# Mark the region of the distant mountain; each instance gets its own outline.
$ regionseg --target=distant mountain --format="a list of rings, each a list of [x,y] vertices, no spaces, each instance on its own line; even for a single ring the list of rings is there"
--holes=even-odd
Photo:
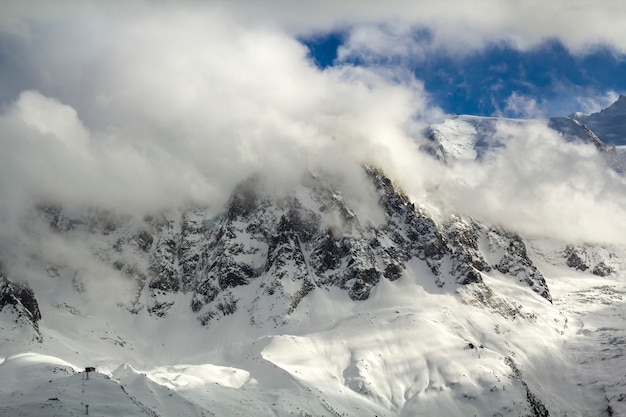
[[[620,95],[619,99],[609,107],[598,112],[587,115],[580,113],[576,113],[570,116],[570,118],[577,121],[591,130],[608,146],[626,146],[626,96]]]
[[[506,145],[506,139],[496,135],[498,124],[504,123],[512,125],[527,125],[530,120],[508,119],[467,115],[460,115],[431,125],[426,129],[425,136],[430,140],[423,144],[421,149],[444,162],[455,160],[474,160],[481,161],[489,157],[492,151],[502,148]]]
[[[537,120],[511,119],[465,115],[459,115],[428,127],[425,133],[429,141],[422,145],[422,150],[445,162],[449,160],[476,160],[480,161],[489,156],[490,152],[506,146],[506,139],[495,134],[498,124],[504,124],[522,126],[537,122]],[[577,113],[567,117],[552,117],[547,120],[547,125],[560,134],[566,141],[588,143],[594,145],[615,171],[622,173],[626,172],[626,148],[620,148],[621,143],[626,144],[626,96],[621,96],[618,101],[606,109],[588,116]]]

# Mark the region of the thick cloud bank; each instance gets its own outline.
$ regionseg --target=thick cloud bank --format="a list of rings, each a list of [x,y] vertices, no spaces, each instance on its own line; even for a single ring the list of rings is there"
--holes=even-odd
[[[514,128],[504,124],[498,131],[509,145],[495,154],[488,164],[460,163],[446,167],[418,151],[424,125],[446,117],[430,103],[421,81],[402,71],[339,65],[320,71],[311,61],[304,46],[295,39],[301,34],[348,24],[354,29],[343,54],[369,54],[358,45],[386,49],[393,40],[403,55],[416,45],[396,43],[399,35],[423,23],[432,33],[428,47],[481,47],[485,42],[512,41],[528,46],[548,36],[562,36],[566,45],[581,50],[590,43],[606,41],[619,50],[626,50],[621,22],[601,33],[593,20],[571,32],[567,29],[581,22],[580,8],[564,8],[553,26],[537,17],[553,10],[531,14],[490,1],[468,10],[442,2],[395,3],[384,11],[379,4],[323,3],[315,9],[303,2],[300,10],[272,0],[261,6],[240,2],[231,3],[179,4],[138,2],[94,3],[67,3],[65,7],[30,7],[28,2],[8,3],[0,22],[1,84],[0,137],[0,220],[5,239],[19,228],[19,218],[31,205],[46,201],[72,207],[94,206],[136,213],[193,203],[209,205],[219,211],[235,185],[254,172],[264,172],[280,186],[288,186],[304,168],[323,169],[336,175],[358,195],[362,162],[379,165],[402,185],[419,203],[465,213],[523,232],[576,240],[619,242],[626,236],[624,179],[610,172],[592,147],[567,143],[540,124]],[[393,37],[375,35],[383,23],[399,23]],[[613,19],[623,7],[614,2],[598,11]],[[537,8],[549,7],[537,2],[528,2]]]
[[[521,124],[502,121],[498,124],[495,135],[506,147],[496,150],[489,160],[481,163],[473,162],[461,162],[454,164],[446,173],[445,184],[440,191],[445,195],[444,199],[462,212],[531,236],[562,239],[571,242],[597,242],[624,243],[624,233],[626,228],[626,184],[624,177],[607,168],[606,162],[593,145],[567,142],[542,121]]]

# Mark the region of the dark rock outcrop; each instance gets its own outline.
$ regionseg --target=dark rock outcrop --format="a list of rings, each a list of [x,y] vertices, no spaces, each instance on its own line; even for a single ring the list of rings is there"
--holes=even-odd
[[[489,301],[491,292],[483,280],[483,275],[494,270],[514,278],[551,302],[551,297],[542,275],[531,262],[521,239],[504,231],[479,224],[468,218],[453,216],[436,221],[424,210],[418,207],[379,169],[365,165],[363,173],[363,188],[372,198],[366,203],[354,201],[344,196],[331,177],[320,174],[306,174],[300,185],[290,192],[272,193],[259,175],[238,185],[221,215],[209,214],[209,209],[197,207],[149,216],[130,222],[127,218],[100,211],[92,211],[85,218],[71,219],[58,208],[41,208],[45,220],[55,232],[81,227],[91,234],[102,235],[102,241],[115,241],[110,251],[99,247],[96,257],[134,280],[137,287],[136,301],[128,308],[135,313],[143,309],[153,316],[165,317],[180,293],[190,294],[190,307],[204,325],[239,311],[248,311],[252,323],[285,323],[305,296],[316,289],[341,288],[354,301],[366,300],[381,279],[394,281],[402,277],[409,261],[423,262],[432,273],[434,283],[441,288],[475,287],[472,292],[488,306],[507,304]],[[359,218],[359,208],[356,204],[369,204],[371,210],[379,210],[376,224],[369,218]],[[604,272],[602,265],[597,265],[598,273]]]
[[[582,272],[590,272],[594,275],[605,277],[615,273],[615,269],[611,265],[611,260],[615,257],[610,251],[603,248],[595,248],[585,245],[573,246],[575,245],[567,245],[563,253],[567,266]]]
[[[16,320],[20,320],[31,326],[38,335],[39,331],[38,323],[41,317],[38,303],[32,290],[28,285],[10,281],[0,270],[0,311],[7,309],[11,310],[16,316]]]

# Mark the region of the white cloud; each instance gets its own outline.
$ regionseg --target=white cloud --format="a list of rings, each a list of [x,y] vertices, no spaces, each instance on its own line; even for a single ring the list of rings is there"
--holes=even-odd
[[[624,243],[626,226],[626,180],[609,169],[592,144],[584,145],[566,142],[543,122],[538,121],[525,124],[500,122],[496,134],[506,146],[491,157],[489,163],[462,162],[446,172],[446,179],[440,189],[448,202],[459,211],[489,222],[526,235],[555,238],[573,242]]]
[[[375,64],[383,59],[388,66],[390,61],[396,61],[400,64],[405,63],[421,63],[432,49],[430,44],[431,40],[428,34],[416,34],[416,29],[405,22],[396,20],[390,23],[376,24],[363,24],[354,26],[348,33],[344,42],[337,51],[337,57],[340,62],[348,62],[352,60],[358,60],[370,65]]]
[[[355,27],[358,33],[365,37],[363,29],[369,27],[374,31],[381,32],[381,24],[391,36],[395,32],[404,33],[408,27],[431,30],[433,36],[432,41],[437,47],[461,52],[481,47],[490,42],[506,42],[521,48],[529,48],[551,38],[560,40],[573,51],[583,52],[598,44],[608,44],[622,53],[626,53],[626,29],[622,23],[626,10],[626,4],[617,0],[607,0],[600,3],[590,0],[556,0],[548,2],[537,0],[525,0],[514,2],[504,2],[497,0],[481,0],[470,2],[459,2],[455,0],[392,0],[384,2],[372,0],[338,2],[329,0],[321,0],[314,2],[295,2],[287,0],[266,0],[259,2],[244,0],[215,1],[204,3],[190,1],[173,3],[140,1],[86,2],[63,0],[52,5],[43,5],[39,2],[10,0],[3,3],[3,15],[0,19],[0,30],[23,33],[30,33],[24,25],[25,20],[38,21],[62,20],[68,17],[85,18],[96,13],[112,16],[134,18],[157,8],[165,11],[160,17],[167,18],[174,9],[185,9],[207,14],[218,12],[234,16],[244,25],[261,25],[300,34],[339,28]],[[383,38],[376,38],[372,47],[379,50]],[[392,52],[398,44],[390,43]],[[390,36],[388,40],[393,42],[394,37]]]
[[[420,53],[422,39],[408,45],[391,45],[415,27],[431,29],[428,47],[444,47],[450,50],[480,48],[487,42],[508,41],[525,48],[554,35],[581,52],[589,42],[608,40],[619,49],[624,47],[621,3],[579,3],[579,8],[567,7],[568,3],[486,1],[468,3],[448,2],[303,2],[294,7],[292,2],[179,4],[142,2],[66,3],[76,7],[33,8],[21,2],[8,3],[0,20],[1,51],[20,57],[7,63],[11,71],[0,71],[0,85],[19,85],[22,91],[5,101],[0,117],[0,223],[6,240],[25,207],[38,200],[54,200],[71,205],[95,205],[131,211],[153,210],[191,200],[220,208],[236,183],[255,171],[264,171],[278,182],[292,182],[303,167],[322,167],[357,185],[362,161],[380,165],[420,202],[437,186],[444,201],[473,215],[520,230],[569,237],[615,240],[623,225],[610,227],[603,212],[621,219],[626,203],[614,196],[624,195],[622,182],[606,173],[601,160],[588,148],[562,144],[547,131],[537,128],[524,131],[501,129],[500,134],[518,138],[489,166],[458,166],[449,172],[417,151],[424,121],[443,115],[430,105],[422,84],[406,71],[380,67],[360,68],[346,65],[320,71],[307,59],[307,52],[294,35],[325,28],[352,26],[352,47],[400,56]],[[508,109],[526,115],[537,115],[543,108],[530,97],[512,96]],[[601,25],[587,19],[589,13],[608,17]],[[366,194],[354,198],[367,200]]]
[[[591,95],[578,97],[576,100],[580,108],[580,111],[587,114],[598,112],[614,103],[619,98],[619,94],[616,92],[611,90],[601,94],[593,94]]]
[[[234,185],[255,171],[264,171],[277,180],[291,181],[303,167],[318,166],[341,171],[344,177],[357,175],[359,162],[372,161],[398,172],[395,154],[415,154],[413,137],[420,128],[419,116],[438,112],[428,106],[422,84],[406,75],[401,82],[387,80],[380,72],[354,67],[340,67],[321,73],[307,58],[307,49],[291,36],[271,27],[245,26],[223,9],[151,7],[142,3],[133,3],[127,13],[104,10],[81,9],[60,17],[53,10],[45,24],[29,23],[27,36],[11,35],[7,38],[23,53],[26,74],[22,84],[30,88],[5,107],[0,117],[3,129],[0,186],[7,196],[1,203],[4,213],[18,213],[34,199],[56,200],[75,205],[98,205],[126,210],[154,209],[190,200],[221,207]],[[84,27],[90,28],[77,44],[75,37]]]
[[[0,204],[4,213],[22,213],[29,205],[37,202],[60,203],[71,205],[96,205],[108,208],[122,207],[128,210],[143,209],[152,206],[161,206],[168,201],[162,194],[171,195],[172,199],[190,198],[188,192],[180,190],[180,181],[173,176],[181,175],[194,184],[196,173],[158,150],[152,153],[138,149],[113,136],[99,136],[89,131],[78,118],[75,109],[34,91],[28,91],[21,94],[13,106],[0,116],[0,128],[3,133],[0,142],[3,151],[0,155],[0,189],[4,198]],[[4,219],[10,223],[15,223],[15,218]]]
[[[456,54],[461,54],[481,49],[488,43],[503,42],[522,49],[532,48],[548,39],[558,39],[573,52],[582,53],[599,44],[609,45],[621,53],[626,53],[626,29],[622,23],[626,10],[623,2],[611,0],[599,3],[591,0],[557,0],[548,2],[537,0],[526,0],[514,2],[505,2],[497,0],[481,0],[469,2],[461,2],[454,0],[394,0],[383,2],[372,0],[339,2],[328,0],[312,2],[293,2],[285,0],[270,0],[252,3],[242,0],[228,3],[242,15],[282,27],[293,32],[301,33],[350,27],[354,28],[354,46],[367,48],[368,44],[359,40],[374,39],[370,46],[372,51],[386,50],[393,54],[398,51],[397,33],[403,36],[402,49],[419,50],[426,45]],[[432,38],[426,43],[423,38],[418,40],[415,47],[408,47],[404,34],[410,27],[431,32]],[[373,38],[367,32],[374,33],[384,31],[386,36]]]
[[[507,98],[504,114],[519,118],[538,118],[546,116],[546,111],[542,103],[538,103],[536,98],[521,94],[513,93]]]

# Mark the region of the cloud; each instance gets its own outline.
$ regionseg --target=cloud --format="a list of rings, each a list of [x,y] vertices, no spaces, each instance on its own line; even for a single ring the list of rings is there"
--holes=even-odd
[[[492,154],[486,163],[468,162],[459,162],[445,173],[446,177],[439,190],[449,205],[458,211],[528,236],[555,238],[570,242],[586,242],[623,244],[626,230],[626,182],[623,176],[616,174],[606,166],[605,162],[592,144],[568,143],[542,121],[519,123],[503,121],[498,123],[495,135],[506,146]]]
[[[3,5],[3,15],[0,21],[0,30],[16,33],[30,33],[24,21],[46,22],[53,20],[62,20],[67,17],[84,18],[94,14],[133,18],[157,8],[166,11],[161,17],[168,18],[168,13],[178,9],[194,10],[200,13],[221,13],[236,17],[241,24],[273,27],[291,34],[300,34],[354,27],[357,33],[364,34],[364,27],[378,32],[384,27],[389,35],[396,33],[404,34],[409,27],[428,31],[433,35],[428,41],[439,48],[447,48],[458,52],[479,49],[489,42],[505,42],[520,48],[530,48],[550,39],[558,39],[574,52],[582,53],[599,44],[610,45],[621,53],[626,53],[626,30],[621,23],[626,13],[626,6],[620,1],[605,1],[600,4],[590,0],[579,0],[574,3],[568,0],[503,2],[496,0],[484,0],[460,3],[454,0],[393,0],[382,3],[374,0],[336,2],[329,0],[310,2],[294,2],[287,0],[266,0],[262,2],[252,2],[245,0],[214,1],[205,4],[191,1],[175,3],[138,1],[118,2],[94,2],[62,1],[52,6],[42,5],[38,2],[10,0]],[[378,49],[382,38],[376,38],[372,47]],[[395,36],[389,36],[388,40],[393,41]],[[395,45],[390,44],[392,52]]]
[[[580,0],[575,3],[565,0],[546,2],[535,0],[527,0],[516,2],[504,2],[496,0],[483,0],[461,3],[454,0],[432,1],[393,0],[382,3],[372,0],[339,3],[328,0],[311,3],[305,2],[295,3],[283,0],[266,1],[253,4],[243,1],[230,2],[243,15],[252,16],[295,32],[310,32],[353,27],[352,47],[377,51],[385,50],[394,55],[400,47],[409,50],[419,50],[426,47],[446,50],[454,54],[464,54],[479,50],[492,43],[505,43],[520,49],[527,49],[535,47],[548,39],[557,39],[574,53],[584,53],[597,45],[608,45],[620,53],[626,53],[626,31],[621,22],[626,13],[626,6],[618,1],[608,1],[601,4],[588,0]],[[428,31],[431,36],[413,38],[415,46],[406,46],[411,39],[406,35],[411,29],[415,32]],[[375,32],[384,32],[385,37],[375,36]],[[366,39],[373,40],[369,47]],[[402,46],[396,41],[402,38]]]
[[[344,42],[338,49],[338,62],[360,62],[370,65],[383,62],[388,66],[392,64],[400,64],[404,65],[423,62],[432,51],[431,44],[432,38],[427,30],[420,31],[406,22],[394,21],[390,23],[374,24],[364,24],[356,25],[350,29]]]
[[[580,107],[580,111],[587,114],[598,112],[614,103],[619,98],[619,94],[616,92],[611,90],[600,94],[592,94],[585,96],[580,96],[576,98],[576,100]]]
[[[144,208],[162,203],[161,193],[171,193],[177,198],[187,197],[176,191],[180,181],[167,181],[168,175],[174,175],[170,170],[175,167],[177,175],[186,176],[186,169],[176,161],[169,161],[165,155],[155,155],[152,162],[136,148],[131,147],[113,136],[101,137],[89,131],[78,118],[75,109],[34,91],[27,91],[22,93],[18,99],[0,118],[0,129],[4,132],[0,141],[3,150],[0,160],[1,171],[0,188],[4,197],[2,204],[4,212],[21,211],[27,206],[34,203],[66,204],[70,205],[89,204],[111,208],[121,205],[130,208]],[[12,206],[15,210],[6,210]]]
[[[255,172],[267,175],[279,192],[289,188],[307,168],[327,171],[342,183],[346,197],[360,215],[376,219],[377,199],[363,183],[362,162],[377,164],[394,176],[413,168],[422,159],[415,139],[423,127],[422,117],[440,112],[430,106],[422,84],[406,73],[399,79],[381,71],[344,65],[321,72],[307,57],[308,50],[291,35],[272,26],[243,24],[240,17],[220,8],[179,8],[133,3],[122,8],[126,13],[106,9],[81,8],[60,16],[54,9],[21,22],[21,28],[0,34],[0,51],[20,58],[10,61],[11,72],[0,71],[0,85],[19,85],[15,94],[2,96],[0,120],[0,255],[16,278],[37,279],[30,264],[32,258],[69,265],[66,271],[79,270],[86,286],[120,288],[120,293],[131,293],[119,275],[102,260],[87,253],[99,243],[67,241],[47,231],[29,215],[35,204],[56,204],[71,212],[83,212],[90,207],[137,215],[198,203],[220,213],[234,186]],[[412,184],[419,190],[421,178]]]
[[[9,2],[0,21],[0,54],[14,58],[1,60],[0,86],[14,86],[5,91],[0,112],[0,225],[5,243],[20,229],[19,220],[27,207],[44,200],[76,207],[92,205],[132,212],[152,211],[191,202],[220,210],[235,185],[259,170],[287,188],[305,167],[318,167],[334,173],[348,184],[359,184],[361,162],[378,164],[420,203],[431,197],[490,221],[535,233],[545,230],[557,236],[615,240],[615,230],[602,223],[601,208],[619,216],[626,204],[611,194],[624,195],[620,181],[606,174],[601,161],[588,148],[564,145],[544,130],[513,131],[503,126],[499,134],[515,138],[491,166],[459,165],[449,171],[418,151],[423,128],[429,120],[444,117],[431,103],[422,83],[403,67],[338,65],[321,71],[309,60],[306,48],[295,39],[301,34],[326,28],[351,27],[349,47],[402,56],[419,54],[423,45],[453,49],[480,48],[489,42],[510,41],[523,48],[551,36],[563,37],[565,44],[582,51],[588,42],[609,40],[618,49],[626,36],[594,35],[597,21],[579,24],[592,3],[575,10],[564,3],[524,2],[532,10],[510,3],[483,1],[469,5],[446,2],[336,3],[263,2],[263,6],[248,2],[172,3],[129,2],[119,3],[67,2],[65,7],[37,8],[26,2]],[[542,106],[527,96],[514,96],[509,101],[509,110],[525,115],[537,115]],[[620,13],[618,2],[593,13],[610,13],[604,29]],[[426,30],[407,44],[396,43],[417,27]],[[568,231],[565,220],[580,220],[579,234]],[[354,186],[355,201],[370,201]],[[576,196],[576,206],[567,206],[565,196]],[[543,16],[556,16],[552,27]],[[580,43],[581,33],[590,35]]]
[[[536,98],[516,93],[513,93],[507,98],[505,108],[503,114],[513,117],[522,118],[538,118],[546,116],[546,111],[541,103],[538,103]]]
[[[281,183],[295,180],[304,167],[318,167],[333,171],[349,182],[361,174],[359,163],[373,162],[397,174],[416,158],[414,137],[420,132],[424,115],[441,114],[429,104],[421,83],[405,73],[400,81],[381,71],[349,66],[320,71],[309,61],[306,49],[292,36],[271,26],[242,24],[242,18],[223,8],[153,6],[135,1],[122,12],[92,5],[61,14],[56,10],[41,10],[31,19],[20,20],[23,30],[6,32],[1,39],[20,55],[13,72],[23,74],[16,82],[24,88],[17,96],[6,99],[0,117],[2,155],[0,161],[1,210],[5,225],[17,224],[17,216],[35,202],[43,201],[75,206],[95,206],[134,212],[165,208],[191,201],[220,210],[235,185],[253,173],[261,171]]]

